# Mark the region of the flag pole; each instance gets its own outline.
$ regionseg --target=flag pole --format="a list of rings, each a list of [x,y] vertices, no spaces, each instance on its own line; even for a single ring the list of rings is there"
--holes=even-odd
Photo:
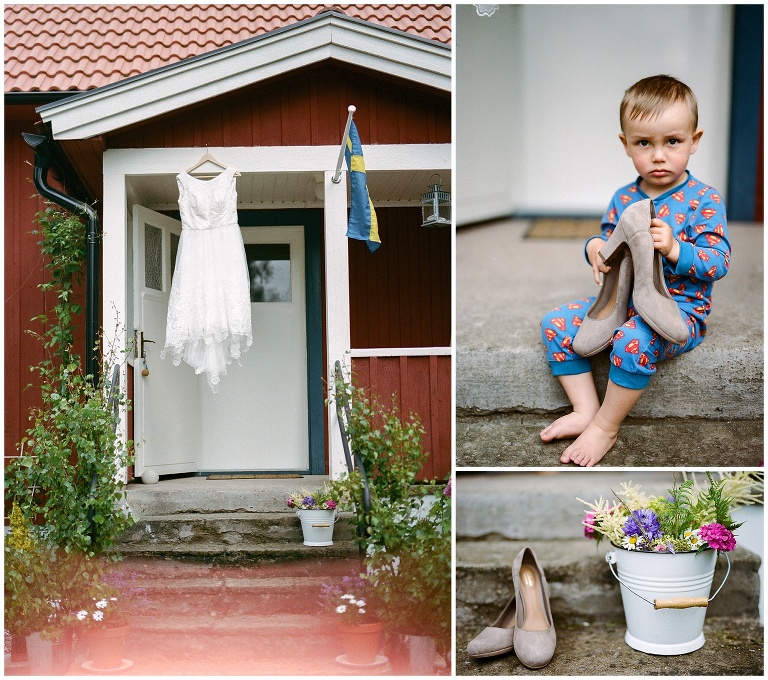
[[[341,168],[347,143],[347,140],[354,112],[356,111],[356,107],[353,105],[348,106],[348,115],[342,141],[336,168],[336,172],[332,179],[332,183],[339,183],[341,175]]]

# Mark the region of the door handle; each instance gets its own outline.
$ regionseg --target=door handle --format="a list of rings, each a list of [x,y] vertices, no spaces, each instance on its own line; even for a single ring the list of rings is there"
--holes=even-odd
[[[144,338],[143,330],[140,334],[140,356],[142,359],[146,359],[146,355],[145,344],[150,343],[155,344],[155,341],[149,340]]]

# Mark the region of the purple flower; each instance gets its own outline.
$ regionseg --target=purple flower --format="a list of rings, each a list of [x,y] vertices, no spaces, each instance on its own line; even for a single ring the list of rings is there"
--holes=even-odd
[[[302,502],[302,506],[306,508],[310,508],[315,506],[315,501],[313,497],[311,496],[307,496],[303,498]]]
[[[721,524],[714,523],[701,526],[699,535],[702,540],[706,541],[710,548],[724,552],[728,552],[734,550],[736,546],[736,540],[734,534]]]
[[[662,534],[657,516],[652,510],[641,509],[632,512],[624,524],[624,532],[628,535],[641,535],[646,536],[650,539],[660,538]]]
[[[443,493],[446,496],[450,498],[452,497],[452,479],[449,479]]]

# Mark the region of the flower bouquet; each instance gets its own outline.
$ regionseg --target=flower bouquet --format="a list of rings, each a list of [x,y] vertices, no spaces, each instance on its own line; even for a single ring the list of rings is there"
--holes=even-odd
[[[306,489],[302,489],[289,495],[287,502],[287,507],[292,509],[303,510],[336,510],[338,503],[337,493],[331,488],[325,486],[312,492]]]
[[[302,489],[290,495],[287,500],[288,508],[295,509],[300,520],[304,539],[304,545],[311,546],[328,546],[332,545],[333,528],[335,523],[338,500],[336,491],[331,487],[326,486],[314,491]]]
[[[678,486],[675,482],[666,496],[649,496],[637,485],[622,482],[619,494],[614,492],[615,502],[602,498],[591,503],[578,499],[589,507],[583,522],[585,536],[599,541],[605,537],[615,546],[628,550],[665,553],[696,552],[711,549],[721,552],[731,552],[736,546],[735,530],[742,525],[733,521],[730,515],[731,509],[736,504],[733,498],[724,496],[725,478],[715,482],[710,474],[706,472],[709,483],[708,490],[696,489],[694,479],[687,479]]]

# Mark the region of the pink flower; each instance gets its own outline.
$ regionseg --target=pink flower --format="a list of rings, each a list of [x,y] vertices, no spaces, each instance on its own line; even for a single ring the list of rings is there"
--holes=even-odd
[[[587,512],[586,517],[583,523],[584,529],[584,534],[586,538],[595,538],[596,528],[594,522],[596,513],[592,512]]]
[[[656,546],[654,550],[657,552],[667,552],[667,546],[664,544],[660,544]]]
[[[336,508],[337,504],[333,499],[326,501],[326,505],[328,509],[332,510]]]
[[[700,538],[708,544],[710,548],[724,552],[728,552],[734,550],[736,546],[736,540],[734,534],[721,524],[715,523],[703,525],[700,530]]]

